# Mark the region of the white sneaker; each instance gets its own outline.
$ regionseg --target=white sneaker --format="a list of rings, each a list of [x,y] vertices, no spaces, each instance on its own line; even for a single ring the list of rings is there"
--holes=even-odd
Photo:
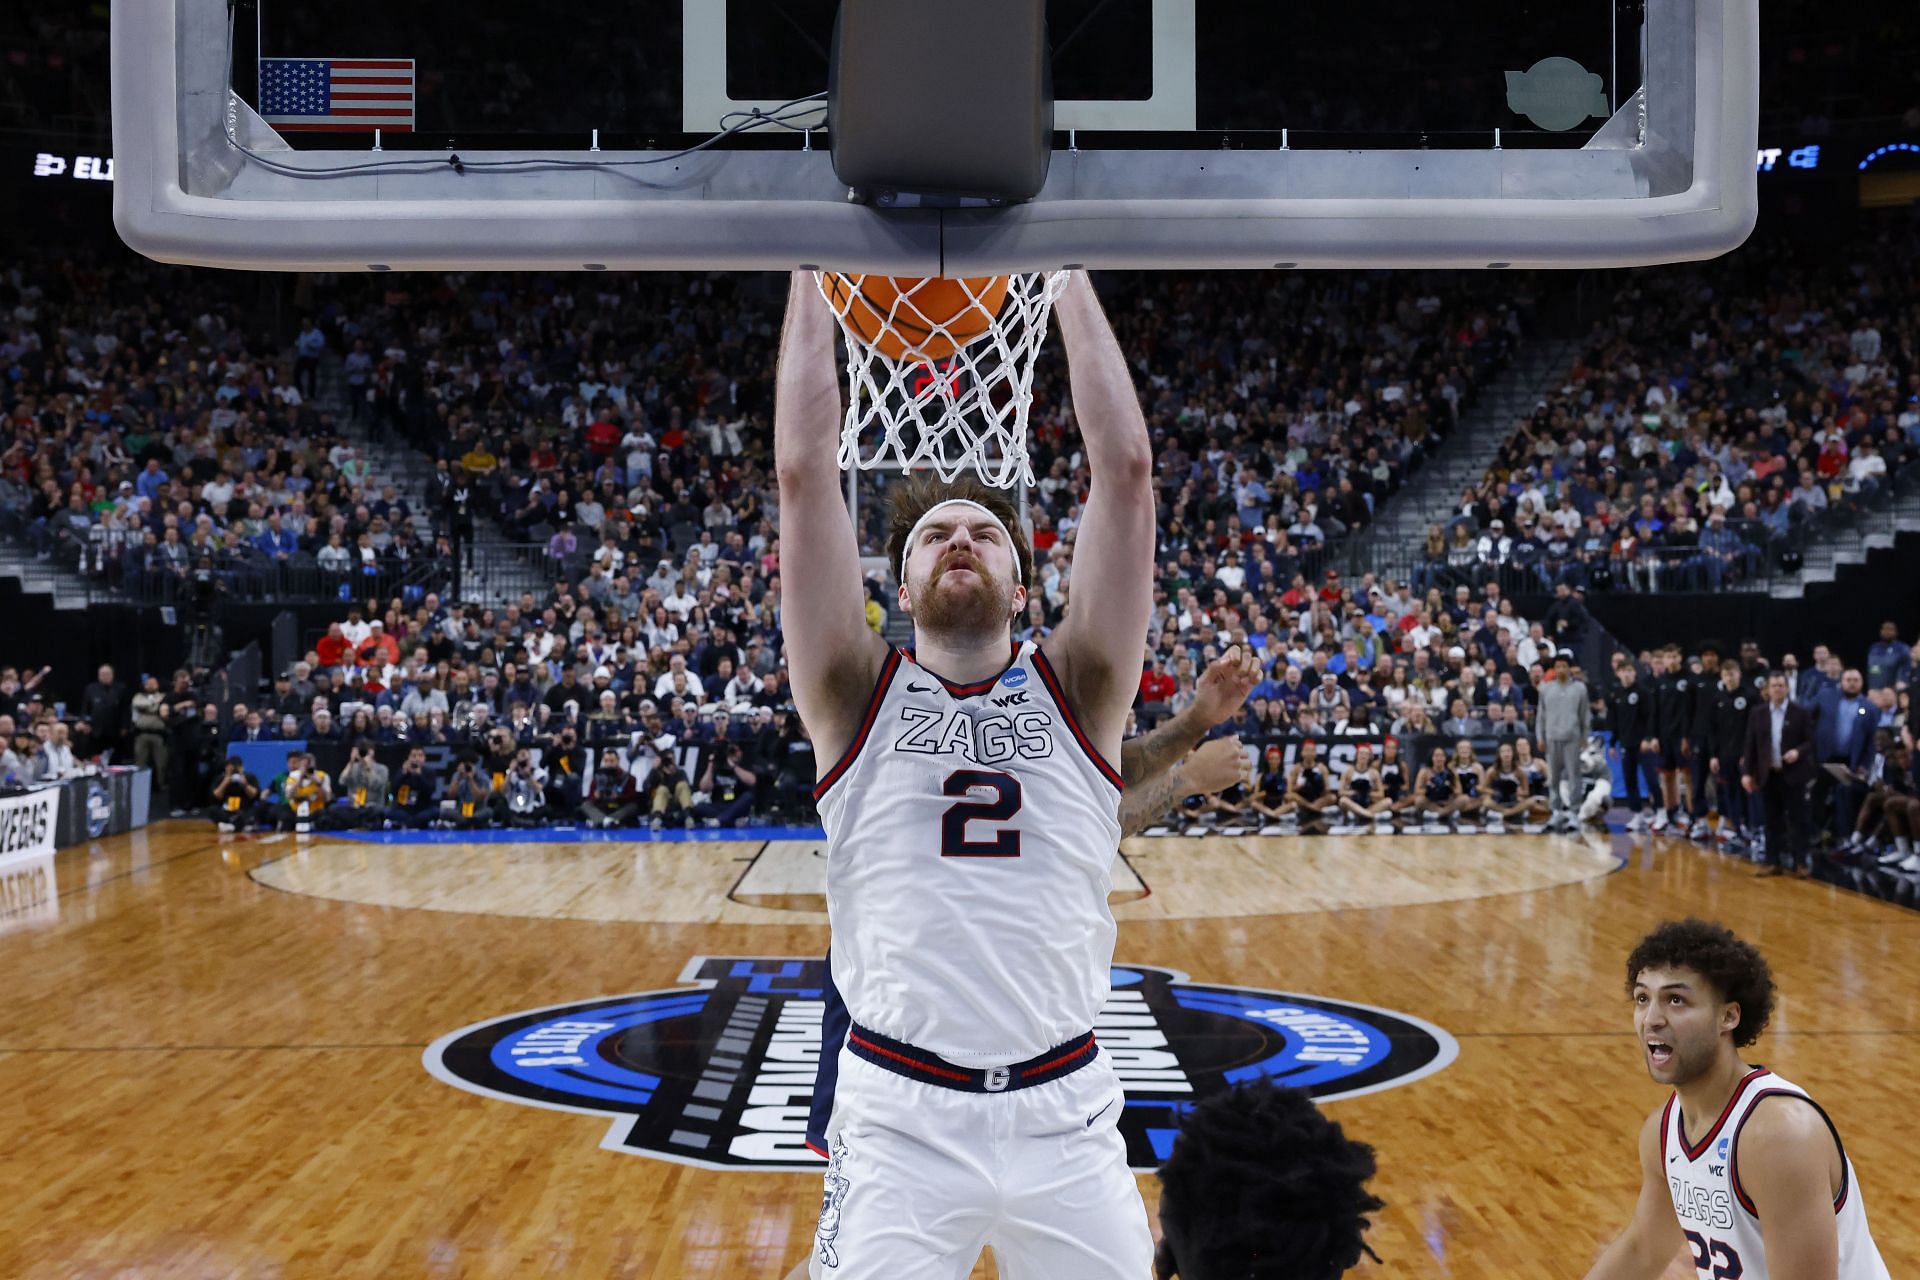
[[[1683,835],[1688,833],[1693,825],[1693,821],[1686,813],[1682,812],[1673,818],[1671,825],[1676,833]]]
[[[1487,821],[1484,825],[1484,831],[1488,834],[1505,834],[1504,820],[1498,818],[1494,818]]]
[[[1643,832],[1647,830],[1648,824],[1645,814],[1641,812],[1635,812],[1627,824],[1626,829],[1630,832]]]
[[[1533,835],[1541,834],[1547,832],[1548,828],[1545,824],[1537,823],[1523,823],[1521,829],[1522,833]]]
[[[1896,865],[1900,871],[1912,873],[1920,871],[1920,852],[1907,857]]]
[[[1654,833],[1664,832],[1669,826],[1668,816],[1664,810],[1656,810],[1649,824],[1647,829]]]

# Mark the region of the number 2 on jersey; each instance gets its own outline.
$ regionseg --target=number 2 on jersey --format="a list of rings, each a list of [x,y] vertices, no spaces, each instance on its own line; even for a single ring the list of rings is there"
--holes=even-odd
[[[1020,833],[1016,828],[994,830],[989,839],[968,839],[967,824],[972,821],[1005,822],[1013,818],[1021,809],[1022,795],[1019,781],[1009,774],[979,770],[959,770],[949,774],[943,785],[943,795],[966,798],[947,808],[941,817],[941,856],[946,857],[976,857],[1009,858],[1020,856]],[[975,798],[970,795],[976,789],[993,791],[993,798]]]

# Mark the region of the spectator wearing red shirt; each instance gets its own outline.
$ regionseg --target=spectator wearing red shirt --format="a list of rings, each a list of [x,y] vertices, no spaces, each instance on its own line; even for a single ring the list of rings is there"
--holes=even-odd
[[[1177,685],[1174,677],[1164,670],[1162,659],[1156,655],[1151,658],[1140,679],[1140,694],[1143,706],[1166,705],[1176,692]]]
[[[588,428],[586,434],[586,449],[599,461],[608,460],[613,456],[622,434],[620,428],[602,413]]]
[[[343,632],[342,624],[336,621],[329,624],[327,634],[316,643],[316,653],[320,665],[325,668],[336,668],[347,664],[353,655],[353,647]]]

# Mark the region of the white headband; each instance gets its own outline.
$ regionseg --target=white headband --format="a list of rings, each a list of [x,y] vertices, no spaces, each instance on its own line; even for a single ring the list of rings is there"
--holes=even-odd
[[[938,503],[922,515],[909,532],[902,549],[898,572],[899,581],[903,586],[906,580],[905,563],[922,527],[943,508],[950,505],[960,505],[972,508],[993,521],[1008,541],[1009,549],[1014,551],[1017,576],[1018,570],[1018,555],[1012,536],[998,516],[982,504],[965,498],[954,498]]]

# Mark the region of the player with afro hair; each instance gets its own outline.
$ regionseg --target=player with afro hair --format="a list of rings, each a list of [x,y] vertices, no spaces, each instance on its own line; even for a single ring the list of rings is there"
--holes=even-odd
[[[1326,1118],[1304,1092],[1257,1080],[1204,1100],[1185,1117],[1170,1156],[1161,1166],[1159,1216],[1163,1237],[1155,1259],[1156,1280],[1332,1280],[1356,1265],[1363,1253],[1378,1260],[1363,1239],[1372,1214],[1385,1206],[1364,1187],[1377,1169],[1372,1147],[1347,1138],[1339,1124]]]

